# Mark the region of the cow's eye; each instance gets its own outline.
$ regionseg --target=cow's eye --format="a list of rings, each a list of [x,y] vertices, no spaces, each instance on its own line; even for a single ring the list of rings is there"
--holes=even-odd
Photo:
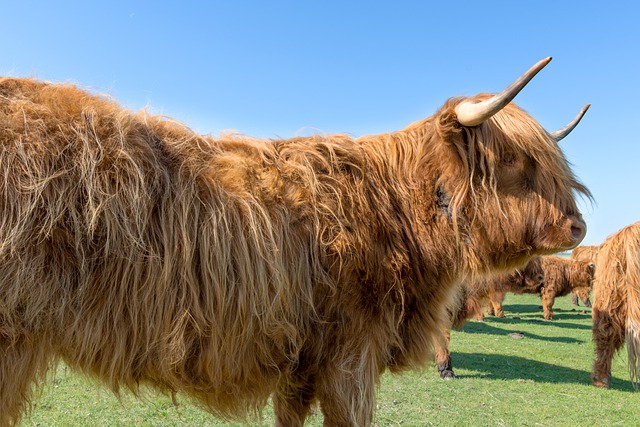
[[[512,166],[516,163],[516,159],[514,154],[512,153],[504,153],[502,157],[502,163],[507,166]]]

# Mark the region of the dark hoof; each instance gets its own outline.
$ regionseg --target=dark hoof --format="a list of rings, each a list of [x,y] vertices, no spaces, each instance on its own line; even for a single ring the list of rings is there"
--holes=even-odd
[[[606,378],[600,378],[595,375],[592,374],[592,385],[599,388],[610,389],[611,377],[610,375],[605,377]]]
[[[596,387],[606,389],[610,389],[610,385],[609,383],[595,380],[591,383]]]
[[[440,374],[441,379],[446,380],[451,380],[455,379],[455,375],[453,371],[451,370],[443,370],[445,371],[441,371]]]

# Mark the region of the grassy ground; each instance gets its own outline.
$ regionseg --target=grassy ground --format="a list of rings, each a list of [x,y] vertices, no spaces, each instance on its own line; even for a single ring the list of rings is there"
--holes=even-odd
[[[557,299],[554,309],[555,321],[544,321],[539,297],[530,295],[519,296],[509,295],[505,302],[506,319],[490,317],[483,323],[471,320],[461,331],[453,333],[451,346],[454,368],[458,377],[455,381],[440,381],[433,365],[420,372],[410,372],[399,375],[384,374],[378,395],[376,421],[377,426],[567,426],[571,425],[626,426],[640,424],[640,393],[635,393],[628,379],[625,349],[614,359],[612,390],[603,390],[590,386],[590,372],[593,359],[590,309],[572,306],[569,297]],[[108,391],[60,366],[54,377],[47,383],[30,416],[23,419],[22,426],[238,426],[243,424],[221,422],[179,398],[179,407],[174,407],[169,398],[150,393],[141,402],[125,394],[120,402]],[[266,408],[261,419],[249,424],[259,426],[274,425],[271,408]],[[307,426],[322,426],[322,415],[318,414],[308,419]],[[511,332],[525,333],[523,338],[512,338]]]

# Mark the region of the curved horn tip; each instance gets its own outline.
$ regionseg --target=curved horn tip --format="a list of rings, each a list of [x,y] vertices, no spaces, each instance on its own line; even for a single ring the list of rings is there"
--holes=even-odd
[[[553,57],[549,56],[547,57],[542,59],[535,64],[531,69],[537,69],[538,71],[545,67],[551,62],[552,58]]]
[[[552,139],[558,142],[565,138],[578,124],[582,119],[588,109],[589,109],[591,105],[590,103],[585,105],[574,119],[568,124],[564,127],[550,134]]]
[[[489,99],[475,103],[467,101],[463,101],[454,108],[459,122],[462,126],[477,126],[495,114],[507,105],[527,84],[531,79],[551,61],[552,57],[550,56],[539,61],[530,68],[522,75],[501,92]]]

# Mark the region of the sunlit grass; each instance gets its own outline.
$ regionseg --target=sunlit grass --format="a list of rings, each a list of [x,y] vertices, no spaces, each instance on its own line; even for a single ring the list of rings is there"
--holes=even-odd
[[[569,297],[557,299],[554,308],[555,318],[552,322],[543,320],[539,297],[532,295],[509,295],[505,302],[506,319],[487,317],[485,322],[470,321],[461,331],[453,331],[451,347],[455,372],[458,378],[454,381],[440,381],[434,366],[427,366],[423,372],[409,372],[399,375],[385,374],[382,379],[377,402],[376,425],[381,426],[422,426],[429,425],[452,426],[589,426],[637,425],[640,421],[640,393],[635,393],[628,379],[625,350],[614,359],[612,390],[601,390],[590,385],[590,374],[593,357],[590,309],[572,306]],[[170,398],[149,392],[140,401],[125,393],[121,402],[104,388],[61,365],[35,404],[31,416],[24,419],[23,426],[240,426],[242,423],[223,423],[179,396],[179,407],[173,405]],[[261,419],[249,425],[273,426],[273,411],[267,406]],[[310,416],[307,426],[322,426],[322,414]],[[511,332],[523,332],[525,337],[517,339],[510,336]]]

